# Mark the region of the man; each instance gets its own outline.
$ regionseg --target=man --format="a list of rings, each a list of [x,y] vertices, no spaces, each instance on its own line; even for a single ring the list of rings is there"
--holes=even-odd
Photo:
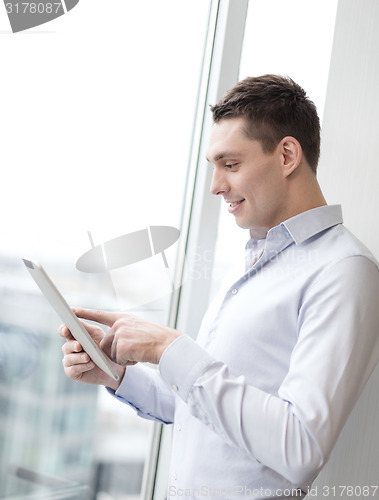
[[[141,416],[167,423],[175,422],[172,461],[168,491],[169,498],[303,498],[325,463],[346,420],[379,358],[379,317],[377,303],[379,292],[379,271],[375,257],[343,226],[340,206],[327,206],[316,178],[320,146],[320,126],[315,106],[292,79],[270,75],[239,81],[212,109],[214,121],[207,157],[214,167],[211,193],[223,196],[238,225],[250,230],[251,238],[246,246],[246,268],[221,291],[205,316],[196,342],[179,332],[129,315],[76,309],[79,318],[97,321],[111,327],[106,335],[94,325],[86,327],[114,362],[122,380],[120,384],[111,380],[94,365],[64,326],[59,333],[68,340],[63,347],[65,372],[70,378],[108,386],[118,399],[133,406]],[[159,372],[139,364],[129,366],[140,361],[159,363]]]

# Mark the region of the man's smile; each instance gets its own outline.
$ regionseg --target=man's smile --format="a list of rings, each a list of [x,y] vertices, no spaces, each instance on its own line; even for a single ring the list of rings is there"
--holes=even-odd
[[[228,209],[229,213],[235,213],[238,209],[238,207],[246,200],[244,199],[240,199],[242,200],[235,201],[225,200],[228,204],[229,202],[229,207]]]

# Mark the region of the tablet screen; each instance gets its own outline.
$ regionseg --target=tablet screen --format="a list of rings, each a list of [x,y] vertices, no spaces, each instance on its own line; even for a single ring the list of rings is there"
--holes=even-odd
[[[32,277],[48,301],[62,320],[67,325],[73,336],[81,345],[97,366],[110,376],[115,380],[119,379],[118,375],[115,373],[110,364],[110,360],[93,340],[85,328],[75,315],[67,303],[41,265],[37,262],[25,259],[22,259]]]

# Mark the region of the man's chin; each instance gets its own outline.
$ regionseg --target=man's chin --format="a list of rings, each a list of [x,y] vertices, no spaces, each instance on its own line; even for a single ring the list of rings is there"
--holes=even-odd
[[[249,230],[250,234],[251,237],[257,239],[262,239],[266,238],[268,232],[267,228],[266,228],[262,226],[258,226],[258,224],[253,225],[253,224],[247,222],[242,220],[238,220],[237,216],[235,219],[236,220],[236,224],[242,229]]]
[[[238,221],[236,218],[236,224],[242,229],[250,229],[249,225],[241,221]]]

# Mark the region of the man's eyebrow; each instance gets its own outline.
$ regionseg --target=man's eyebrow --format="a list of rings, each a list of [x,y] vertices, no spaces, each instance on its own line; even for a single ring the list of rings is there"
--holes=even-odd
[[[237,157],[240,155],[235,151],[225,151],[216,155],[213,160],[215,162],[220,160],[226,157],[228,158],[232,158]],[[208,157],[206,157],[206,160],[211,163],[213,161],[209,159],[208,158]]]

